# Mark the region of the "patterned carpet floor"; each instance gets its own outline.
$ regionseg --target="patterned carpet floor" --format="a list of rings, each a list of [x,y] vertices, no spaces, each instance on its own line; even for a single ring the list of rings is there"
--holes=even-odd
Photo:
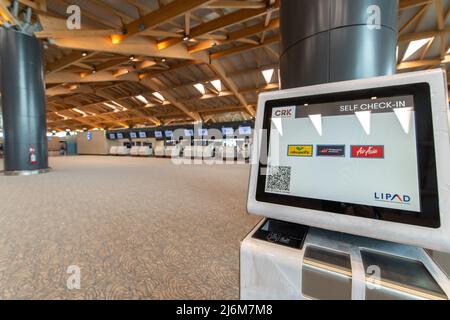
[[[83,157],[51,158],[52,172],[44,175],[25,177],[0,177],[0,299],[239,299],[239,243],[261,218],[247,215],[245,207],[249,169],[249,165],[210,166],[204,165],[174,165],[168,159],[142,159],[141,158]],[[81,289],[68,290],[68,268],[73,265],[79,267]]]

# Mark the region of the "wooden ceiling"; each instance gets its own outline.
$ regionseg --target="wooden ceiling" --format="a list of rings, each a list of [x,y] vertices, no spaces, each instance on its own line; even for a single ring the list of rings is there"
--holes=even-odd
[[[100,128],[109,129],[197,122],[220,122],[246,120],[254,118],[258,92],[278,89],[279,16],[278,11],[281,0],[249,0],[243,1],[191,0],[20,0],[21,5],[33,7],[36,20],[40,21],[43,30],[34,34],[45,41],[48,129],[58,131]],[[398,70],[404,72],[446,66],[448,61],[449,5],[448,0],[400,0]],[[81,8],[81,30],[68,30],[66,26],[67,8],[74,3]],[[403,57],[410,42],[424,38],[433,39],[404,62]],[[6,9],[12,0],[0,0],[0,21],[15,22]],[[261,72],[268,69],[276,69],[272,78],[268,83]],[[195,88],[196,83],[204,85],[204,94]],[[220,80],[221,90],[217,90],[214,80]],[[160,93],[164,98],[154,96],[155,92]]]

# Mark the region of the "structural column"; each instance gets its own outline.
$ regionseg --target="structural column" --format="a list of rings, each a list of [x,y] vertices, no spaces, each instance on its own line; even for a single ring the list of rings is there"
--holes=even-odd
[[[42,172],[48,169],[47,135],[46,120],[45,93],[43,48],[39,40],[33,37],[11,29],[0,28],[0,90],[2,102],[4,143],[4,169],[6,174],[35,173]]]
[[[280,10],[281,55],[280,61],[281,84],[283,89],[340,81],[395,74],[396,68],[396,57],[398,2],[393,0],[282,0]]]

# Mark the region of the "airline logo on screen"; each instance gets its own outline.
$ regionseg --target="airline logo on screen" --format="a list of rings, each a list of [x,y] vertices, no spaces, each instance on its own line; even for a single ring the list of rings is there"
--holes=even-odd
[[[317,146],[317,156],[320,157],[345,157],[345,145],[321,145]]]
[[[291,107],[286,107],[274,108],[272,114],[272,118],[295,118],[296,116],[296,107],[294,106],[289,106]]]
[[[388,193],[379,193],[377,191],[374,195],[375,201],[402,204],[410,204],[411,200],[411,197],[407,195],[394,194]]]
[[[384,146],[351,146],[351,157],[354,158],[379,159],[383,159],[384,157]]]
[[[289,145],[288,148],[288,156],[291,157],[312,157],[313,155],[313,146],[311,145]]]

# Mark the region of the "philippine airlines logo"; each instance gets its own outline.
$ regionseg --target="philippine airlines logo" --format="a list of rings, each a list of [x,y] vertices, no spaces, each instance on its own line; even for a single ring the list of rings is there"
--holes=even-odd
[[[275,108],[274,107],[272,117],[275,118],[293,118],[295,117],[296,107],[294,106],[290,107],[287,107]]]
[[[380,159],[384,158],[384,146],[351,146],[351,157],[354,158],[367,158]]]
[[[407,195],[396,194],[386,193],[380,193],[376,192],[374,195],[375,199],[375,201],[392,203],[403,204],[410,204],[411,200],[411,197]]]

